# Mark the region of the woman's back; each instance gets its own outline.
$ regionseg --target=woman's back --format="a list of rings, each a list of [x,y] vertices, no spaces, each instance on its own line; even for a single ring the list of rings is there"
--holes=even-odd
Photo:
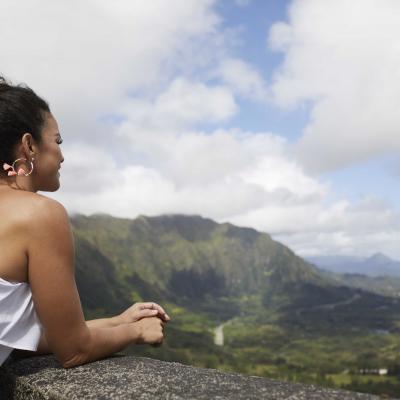
[[[42,326],[37,316],[34,305],[31,288],[29,284],[28,261],[28,236],[29,226],[35,223],[34,212],[35,204],[39,201],[45,201],[44,197],[35,193],[12,189],[8,186],[0,185],[0,297],[0,366],[14,348],[33,351],[37,349],[42,332]]]
[[[44,197],[35,193],[12,189],[4,185],[0,185],[0,263],[0,277],[7,281],[24,282],[28,282],[28,256],[27,251],[29,238],[27,234],[27,230],[33,221],[34,203],[41,200],[43,201]]]

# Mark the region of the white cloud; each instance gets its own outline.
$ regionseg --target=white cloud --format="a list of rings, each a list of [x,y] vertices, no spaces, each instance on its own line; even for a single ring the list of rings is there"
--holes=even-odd
[[[219,69],[218,74],[226,84],[238,94],[252,100],[255,100],[265,102],[268,96],[267,91],[267,86],[259,72],[252,66],[241,59],[229,58],[222,61]]]
[[[297,164],[288,160],[287,157],[282,157],[282,153],[267,157],[263,157],[255,166],[251,164],[249,169],[243,171],[241,175],[249,182],[260,185],[266,190],[284,190],[296,195],[297,202],[302,198],[307,198],[310,196],[315,196],[320,200],[328,190],[315,180],[305,174]]]
[[[161,136],[154,136],[154,141],[143,142],[141,150],[148,162],[146,167],[133,159],[129,165],[118,165],[105,150],[97,150],[85,145],[67,147],[63,152],[69,166],[62,169],[62,180],[63,190],[53,196],[61,200],[73,212],[108,212],[114,215],[133,217],[143,213],[153,215],[174,212],[203,214],[216,219],[226,218],[262,207],[266,204],[280,204],[285,207],[287,203],[306,203],[320,196],[323,191],[319,184],[302,175],[301,170],[285,159],[284,142],[273,135],[262,133],[251,135],[241,132],[217,131],[207,135],[193,132],[184,134],[169,134],[163,141]],[[155,141],[161,138],[158,148]],[[281,179],[277,178],[278,169]]]
[[[106,212],[117,216],[133,218],[140,214],[151,215],[174,213],[198,214],[213,218],[220,222],[229,221],[241,226],[251,226],[270,233],[302,254],[328,253],[357,254],[363,255],[367,252],[380,250],[394,256],[399,256],[397,241],[400,234],[400,215],[387,204],[376,198],[366,198],[357,204],[342,200],[329,205],[326,201],[331,188],[306,175],[299,165],[289,159],[285,149],[287,144],[280,138],[267,133],[251,134],[239,131],[223,131],[219,130],[206,135],[199,132],[188,132],[177,134],[168,133],[166,137],[152,133],[154,141],[143,142],[141,149],[146,156],[147,164],[133,158],[128,165],[118,165],[106,152],[83,146],[75,146],[64,149],[69,168],[62,169],[62,190],[54,196],[62,201],[71,212],[76,211],[85,213]],[[134,132],[131,124],[130,133]]]
[[[116,163],[111,154],[102,148],[75,143],[72,145],[63,146],[62,150],[65,161],[60,170],[62,186],[66,186],[69,197],[76,199],[84,196],[89,193],[96,193],[104,189],[109,188],[110,183],[114,181],[117,167]]]
[[[323,2],[316,0],[295,0],[289,9],[289,23],[279,22],[272,27],[269,36],[270,48],[284,52],[284,62],[276,73],[272,90],[275,102],[281,106],[292,107],[302,103],[311,104],[311,115],[303,136],[297,146],[297,153],[303,164],[315,170],[327,170],[342,167],[354,162],[400,150],[400,136],[397,131],[400,124],[400,114],[397,109],[400,99],[400,46],[395,39],[400,33],[400,3],[396,1],[328,0]]]
[[[344,199],[328,206],[321,199],[315,198],[303,204],[299,202],[286,203],[278,202],[261,207],[231,218],[231,222],[244,226],[252,226],[259,230],[271,233],[273,237],[289,246],[301,255],[330,254],[337,254],[367,256],[375,252],[379,251],[400,259],[400,252],[398,246],[400,235],[400,213],[378,199],[366,198],[355,204],[351,204]]]
[[[49,99],[56,114],[62,117],[63,126],[73,131],[83,121],[114,111],[127,94],[139,90],[152,90],[156,85],[165,82],[176,69],[187,68],[192,54],[198,51],[205,58],[208,54],[203,49],[208,48],[210,56],[218,44],[217,32],[218,18],[212,9],[213,0],[173,0],[166,2],[162,0],[140,1],[121,0],[117,2],[77,0],[67,2],[47,0],[19,1],[5,0],[0,3],[1,70],[3,74],[19,81],[26,82]],[[207,47],[202,45],[203,40],[207,42]]]
[[[203,121],[212,122],[222,121],[227,119],[234,115],[237,109],[234,97],[228,89],[222,86],[208,86],[200,82],[193,82],[181,77],[173,80],[169,85],[164,92],[159,93],[154,101],[143,100],[142,98],[129,98],[123,105],[120,110],[123,115],[136,126],[160,129],[165,129],[167,128],[175,130]]]
[[[367,234],[351,235],[344,231],[331,232],[329,233],[324,232],[312,233],[306,232],[289,235],[276,235],[275,238],[285,243],[295,249],[299,255],[304,256],[321,255],[347,255],[365,257],[370,256],[378,251],[383,253],[396,259],[400,259],[400,254],[398,249],[398,245],[400,238],[400,234],[399,230],[389,230],[370,232]]]
[[[376,239],[376,250],[383,249],[385,237],[391,250],[399,233],[398,214],[388,206],[371,199],[355,206],[345,199],[328,205],[330,186],[305,172],[301,164],[293,159],[283,138],[267,132],[245,132],[239,128],[218,129],[218,125],[229,121],[238,111],[237,97],[264,102],[267,96],[266,84],[254,65],[232,56],[212,0],[96,1],[63,2],[46,0],[20,1],[3,0],[0,4],[0,50],[3,73],[28,84],[50,100],[65,140],[63,146],[65,161],[61,170],[62,190],[51,195],[62,201],[70,212],[107,212],[113,215],[133,218],[139,214],[194,213],[267,231],[283,239],[296,250],[310,253],[313,248],[333,251],[371,249]],[[350,62],[352,52],[368,53],[349,33],[352,28],[346,18],[348,31],[328,30],[332,52],[321,45],[314,46],[313,41],[323,40],[313,31],[325,33],[325,9],[311,1],[294,3],[290,25],[275,25],[270,40],[276,48],[286,52],[285,62],[272,88],[277,104],[287,106],[310,100],[315,101],[312,118],[300,147],[309,158],[326,167],[345,160],[352,155],[365,156],[370,149],[383,151],[380,143],[373,142],[376,126],[380,125],[384,144],[397,119],[381,118],[392,113],[386,106],[386,97],[395,105],[397,84],[392,78],[393,94],[377,90],[380,78],[386,91],[386,74],[376,76],[376,61],[365,74],[357,63]],[[373,146],[360,140],[360,125],[371,138]],[[340,18],[333,2],[326,2],[335,22]],[[315,150],[310,154],[306,137],[315,137]],[[315,23],[309,24],[312,6],[318,11]],[[343,141],[332,143],[328,133],[335,129],[335,136]],[[348,36],[349,49],[335,37]],[[394,72],[398,64],[385,61],[382,73],[392,64]],[[379,54],[386,54],[387,46],[396,46],[391,39]],[[371,74],[370,87],[360,78]],[[362,113],[354,104],[362,99]],[[379,122],[370,122],[373,115]],[[375,61],[366,56],[363,61]],[[333,150],[328,153],[323,145]]]

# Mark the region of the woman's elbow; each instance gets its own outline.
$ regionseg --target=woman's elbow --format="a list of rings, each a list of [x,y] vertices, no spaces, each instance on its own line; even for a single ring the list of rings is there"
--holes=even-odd
[[[90,361],[90,356],[91,341],[92,343],[90,332],[89,330],[85,330],[79,337],[74,340],[69,341],[67,348],[63,347],[62,351],[55,352],[56,357],[64,369],[70,368],[78,366],[86,363]]]
[[[65,359],[63,360],[59,360],[63,368],[67,369],[79,366],[88,362],[88,361],[87,357],[83,354],[77,354],[73,356]]]

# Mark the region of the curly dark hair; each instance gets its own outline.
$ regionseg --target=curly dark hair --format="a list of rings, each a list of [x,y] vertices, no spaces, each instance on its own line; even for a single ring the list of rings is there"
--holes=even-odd
[[[50,109],[48,103],[27,86],[22,84],[14,85],[9,81],[0,75],[0,173],[4,174],[2,166],[4,162],[10,164],[14,161],[16,147],[24,133],[30,133],[37,143],[41,143],[41,132],[45,121],[46,113],[50,113]]]

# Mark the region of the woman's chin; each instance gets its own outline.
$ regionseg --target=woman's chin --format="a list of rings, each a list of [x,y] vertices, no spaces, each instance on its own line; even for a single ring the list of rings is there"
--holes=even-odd
[[[50,191],[54,191],[53,192],[58,190],[60,187],[60,182],[58,179],[55,185],[54,184],[53,190]]]
[[[57,191],[60,187],[60,182],[58,178],[57,180],[51,183],[48,183],[40,186],[39,191],[49,192],[53,192]]]

